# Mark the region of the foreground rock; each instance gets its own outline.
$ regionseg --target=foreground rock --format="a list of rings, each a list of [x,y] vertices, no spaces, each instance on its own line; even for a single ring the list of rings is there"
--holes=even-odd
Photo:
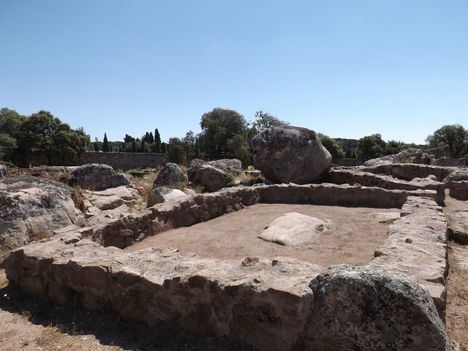
[[[468,245],[468,210],[462,211],[458,211],[446,214],[448,226],[448,231],[449,239],[453,240],[461,244]]]
[[[280,126],[267,129],[263,132],[257,135],[251,140],[251,144],[254,151],[254,161],[255,167],[262,171],[263,175],[268,179],[274,182],[281,183],[291,183],[304,184],[320,181],[331,165],[331,155],[321,143],[319,136],[314,131],[304,128],[289,126]]]
[[[0,245],[6,248],[13,248],[27,243],[31,241],[46,238],[52,235],[54,230],[74,223],[77,215],[76,209],[71,197],[72,189],[61,183],[33,177],[11,177],[0,180]]]
[[[71,175],[70,184],[74,186],[77,185],[84,189],[93,190],[104,190],[110,188],[129,185],[129,181],[124,176],[117,173],[111,166],[104,164],[86,164],[73,170]]]
[[[167,163],[158,175],[153,185],[153,188],[164,186],[165,187],[177,189],[182,189],[186,186],[187,182],[187,177],[178,165],[174,163]]]
[[[318,218],[309,216],[294,212],[290,212],[283,215],[274,220],[262,233],[259,238],[267,241],[286,246],[298,246],[310,244],[318,241],[323,233],[327,232],[330,229],[331,223],[323,221]]]
[[[153,189],[149,195],[148,200],[148,207],[150,207],[160,203],[186,198],[188,195],[182,191],[177,189],[173,189],[166,187],[158,187]]]
[[[314,295],[314,306],[303,338],[299,343],[300,349],[311,350],[345,351],[364,350],[411,350],[430,351],[453,350],[454,346],[447,334],[434,305],[426,290],[405,275],[385,272],[385,270],[371,267],[342,266],[331,266],[327,272],[316,277],[310,284]]]
[[[207,163],[188,169],[188,178],[193,185],[202,187],[204,191],[210,192],[214,192],[219,190],[226,186],[232,180],[232,176],[228,173],[218,168]]]

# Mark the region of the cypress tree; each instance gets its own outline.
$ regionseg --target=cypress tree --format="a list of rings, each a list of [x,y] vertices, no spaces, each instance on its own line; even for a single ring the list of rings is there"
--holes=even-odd
[[[162,145],[159,131],[156,127],[154,137],[154,141],[156,144],[156,152],[158,153],[162,152],[165,153],[165,151],[162,151]]]
[[[105,152],[109,152],[109,144],[106,133],[104,135],[102,150]]]

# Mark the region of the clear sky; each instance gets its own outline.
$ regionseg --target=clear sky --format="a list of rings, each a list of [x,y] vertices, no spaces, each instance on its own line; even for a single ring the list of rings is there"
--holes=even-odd
[[[158,127],[164,140],[171,136],[182,136],[190,129],[198,132],[201,115],[215,107],[235,109],[249,120],[261,109],[299,126],[307,127],[334,137],[358,138],[379,131],[384,138],[422,143],[425,137],[443,124],[459,123],[468,128],[468,0],[325,0],[321,1],[225,0],[0,0],[0,107],[8,107],[26,115],[45,108],[73,127],[83,127],[93,137],[101,139],[105,131],[110,140],[121,140],[126,133],[137,137]]]

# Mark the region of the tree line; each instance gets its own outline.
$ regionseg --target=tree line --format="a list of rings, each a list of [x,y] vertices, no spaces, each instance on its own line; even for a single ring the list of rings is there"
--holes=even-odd
[[[74,129],[47,111],[40,111],[29,116],[22,116],[12,109],[2,108],[0,112],[0,158],[21,165],[42,163],[51,165],[74,164],[85,151],[122,152],[144,152],[167,153],[169,160],[180,163],[193,158],[217,159],[222,158],[238,158],[245,164],[251,163],[250,139],[256,134],[270,127],[289,124],[279,118],[263,111],[255,112],[254,122],[248,123],[244,116],[234,110],[217,108],[203,114],[200,121],[201,132],[197,134],[189,130],[183,138],[171,137],[167,143],[163,142],[158,129],[148,132],[138,138],[126,134],[122,141],[109,141],[105,133],[102,142],[96,139],[93,143],[82,128]],[[427,138],[425,145],[409,144],[393,140],[387,142],[383,140],[380,134],[374,134],[358,139],[332,138],[326,135],[320,134],[321,142],[330,152],[335,162],[345,158],[355,158],[366,160],[400,152],[409,147],[427,148],[442,147],[447,149],[451,157],[466,157],[468,153],[468,131],[462,125],[445,125],[437,130]]]

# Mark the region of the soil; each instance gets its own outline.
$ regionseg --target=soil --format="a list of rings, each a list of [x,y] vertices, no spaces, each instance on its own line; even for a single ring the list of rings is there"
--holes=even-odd
[[[307,205],[273,204],[257,204],[203,223],[196,224],[190,227],[177,228],[146,239],[129,247],[126,251],[135,251],[148,247],[171,247],[176,248],[183,252],[192,252],[201,256],[225,259],[241,259],[248,256],[277,257],[290,257],[325,266],[342,263],[359,265],[366,264],[373,258],[374,251],[383,244],[387,236],[388,223],[380,223],[378,219],[382,214],[393,213],[399,214],[399,209],[382,209],[350,207]],[[313,245],[300,247],[289,247],[265,241],[257,237],[273,220],[287,212],[295,212],[332,221],[332,230],[323,233],[318,243]]]

